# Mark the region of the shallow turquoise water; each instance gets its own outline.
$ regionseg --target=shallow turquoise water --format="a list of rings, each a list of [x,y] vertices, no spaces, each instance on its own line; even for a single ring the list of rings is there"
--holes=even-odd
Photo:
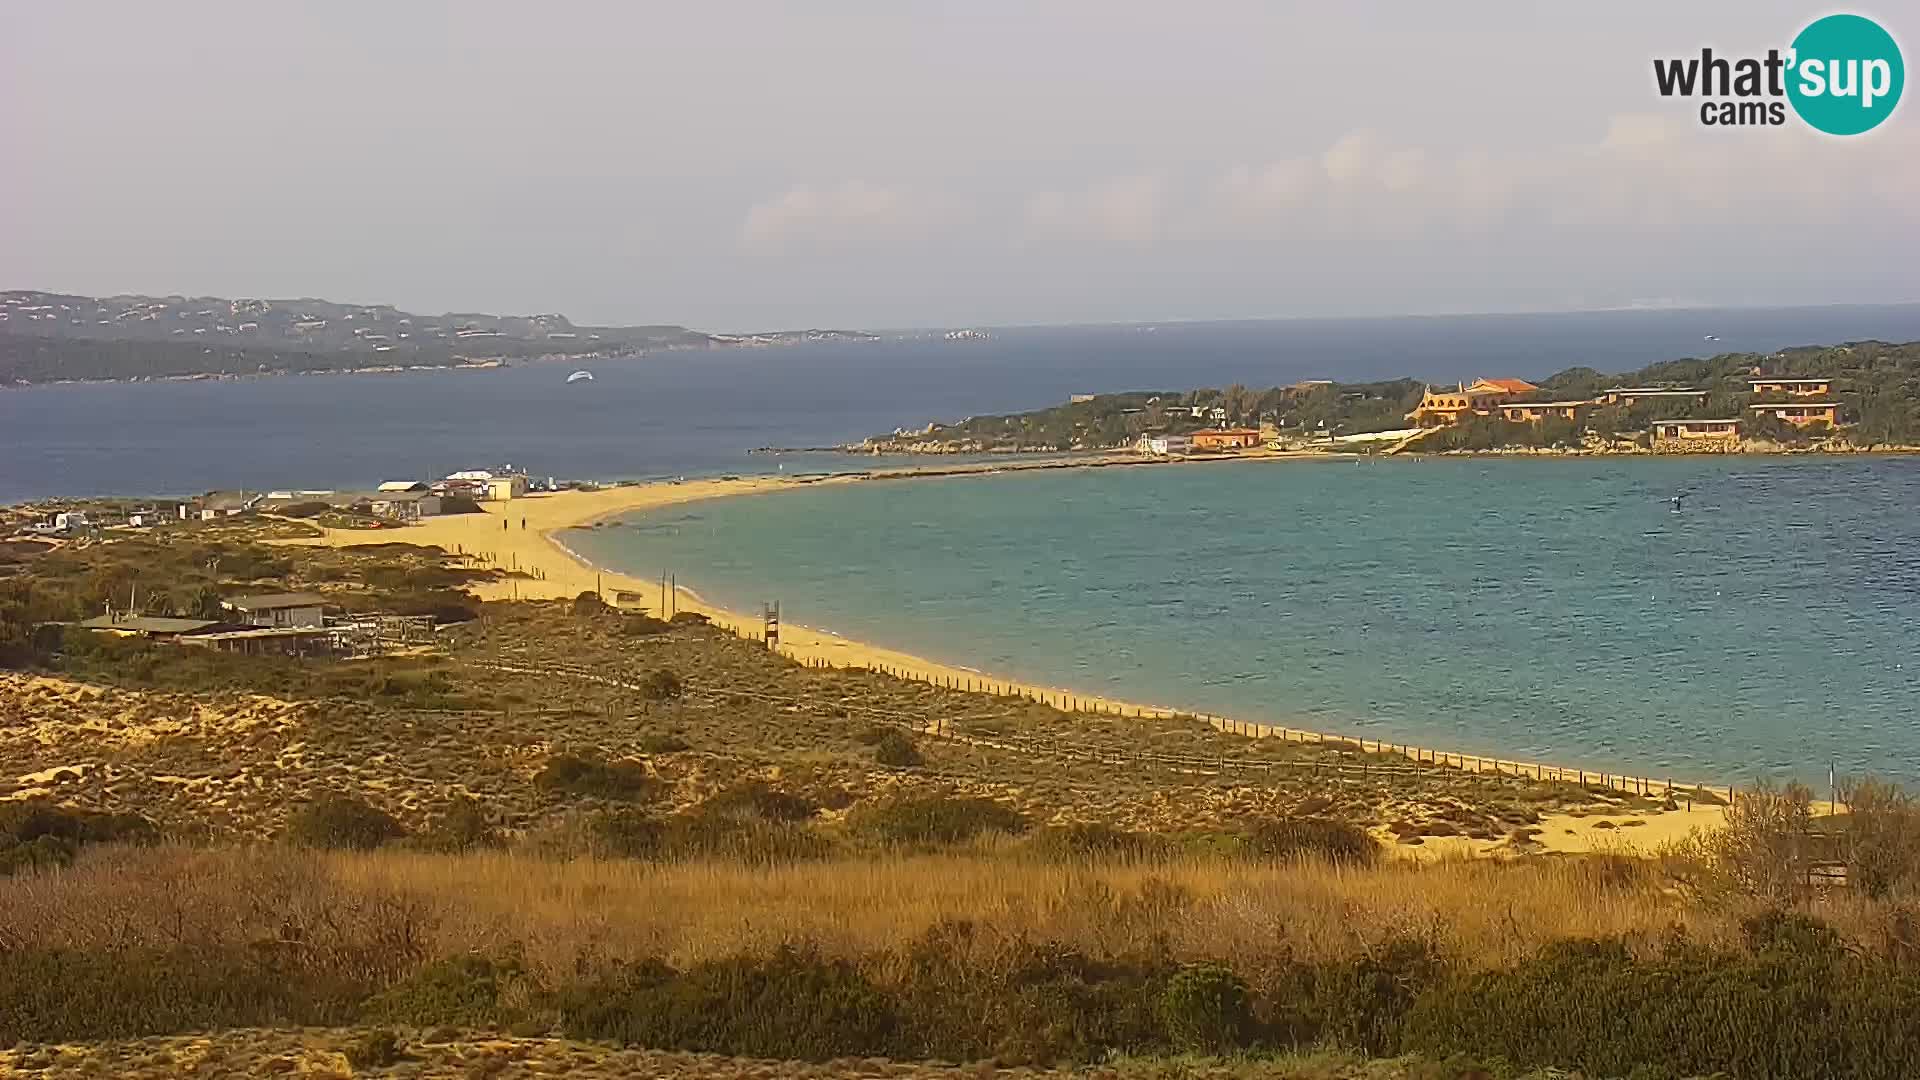
[[[1000,674],[1102,694],[1323,730],[1646,775],[1738,780],[1763,775],[1825,780],[1828,767],[1920,778],[1920,459],[1636,458],[1269,463],[1035,473],[849,485],[698,504],[567,537],[586,558],[648,578],[668,570],[715,602],[742,610],[778,599],[786,619]]]

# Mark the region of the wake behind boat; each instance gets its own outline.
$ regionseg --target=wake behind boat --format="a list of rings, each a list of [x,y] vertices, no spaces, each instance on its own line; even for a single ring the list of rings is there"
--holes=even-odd
[[[578,370],[569,375],[565,381],[568,384],[587,381],[594,381],[594,376],[590,371],[584,370]]]

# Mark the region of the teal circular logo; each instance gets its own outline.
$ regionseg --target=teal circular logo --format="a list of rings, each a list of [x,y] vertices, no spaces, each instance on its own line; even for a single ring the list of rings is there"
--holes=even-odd
[[[1904,64],[1897,44],[1887,31],[1870,19],[1849,13],[1823,17],[1805,27],[1792,42],[1787,95],[1796,113],[1813,128],[1832,135],[1857,135],[1877,127],[1895,110],[1904,86]]]

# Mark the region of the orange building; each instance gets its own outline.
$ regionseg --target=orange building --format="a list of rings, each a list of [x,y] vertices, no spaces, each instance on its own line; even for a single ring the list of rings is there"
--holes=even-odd
[[[1593,402],[1586,400],[1511,403],[1499,406],[1498,411],[1506,420],[1520,422],[1537,422],[1549,418],[1579,419],[1581,412],[1592,407]]]
[[[1796,403],[1792,404],[1758,404],[1750,406],[1753,411],[1772,415],[1790,424],[1802,426],[1823,422],[1830,426],[1838,426],[1837,410],[1839,405],[1832,403]]]
[[[1692,389],[1656,387],[1622,387],[1603,391],[1600,400],[1607,405],[1623,404],[1630,406],[1642,401],[1677,400],[1690,400],[1705,402],[1709,391]]]
[[[1718,419],[1696,420],[1681,419],[1677,420],[1656,421],[1651,426],[1652,439],[1656,442],[1669,441],[1695,441],[1734,440],[1739,437],[1741,422],[1737,419]]]
[[[1431,386],[1425,388],[1420,404],[1406,415],[1406,421],[1417,427],[1438,427],[1455,424],[1469,414],[1490,415],[1494,409],[1521,395],[1537,391],[1539,387],[1520,379],[1490,379],[1480,378],[1469,384],[1459,384],[1453,392]]]
[[[1258,430],[1241,428],[1225,429],[1203,429],[1191,433],[1191,445],[1194,450],[1231,450],[1255,448],[1261,445],[1261,435]]]
[[[1766,377],[1749,380],[1751,391],[1756,394],[1779,393],[1797,397],[1820,396],[1831,392],[1831,380],[1824,378],[1795,378]]]

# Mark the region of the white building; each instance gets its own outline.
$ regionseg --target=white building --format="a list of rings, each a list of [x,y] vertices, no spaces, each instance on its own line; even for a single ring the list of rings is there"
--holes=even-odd
[[[1184,455],[1191,451],[1191,440],[1189,436],[1181,434],[1150,433],[1141,435],[1136,441],[1135,448],[1139,452],[1162,456]]]

